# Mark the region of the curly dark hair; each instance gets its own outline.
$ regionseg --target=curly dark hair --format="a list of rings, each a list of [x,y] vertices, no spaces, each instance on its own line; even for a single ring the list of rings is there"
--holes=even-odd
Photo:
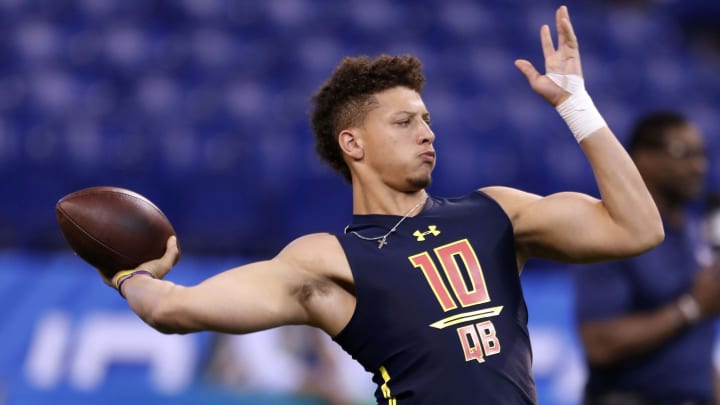
[[[400,56],[381,55],[373,59],[366,56],[344,58],[331,76],[312,97],[314,108],[311,113],[311,124],[316,140],[316,150],[320,157],[349,182],[352,182],[349,168],[345,162],[337,138],[341,130],[349,127],[361,125],[366,115],[376,103],[374,95],[385,90],[400,86],[421,92],[426,80],[421,70],[422,64],[416,57],[408,55]]]

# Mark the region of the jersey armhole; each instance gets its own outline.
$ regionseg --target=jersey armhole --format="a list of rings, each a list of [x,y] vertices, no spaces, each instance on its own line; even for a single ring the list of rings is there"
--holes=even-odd
[[[515,237],[514,227],[512,221],[507,213],[499,203],[493,198],[491,196],[480,189],[476,189],[469,195],[471,196],[485,200],[497,208],[502,215],[506,222],[508,227],[509,227],[512,240],[513,247],[516,257],[514,264],[515,270],[517,274],[521,274],[522,272],[517,262],[517,251],[518,253]],[[525,259],[525,264],[529,258],[529,257]]]
[[[348,249],[346,249],[346,245],[348,234],[332,234],[337,240],[348,263],[348,265],[353,281],[355,296],[355,306],[351,315],[348,321],[341,329],[338,333],[331,337],[333,341],[334,341],[342,346],[341,342],[343,341],[343,335],[347,334],[349,329],[352,329],[356,319],[359,305],[358,306],[359,297],[357,279],[355,271],[350,263],[350,258],[348,255]]]

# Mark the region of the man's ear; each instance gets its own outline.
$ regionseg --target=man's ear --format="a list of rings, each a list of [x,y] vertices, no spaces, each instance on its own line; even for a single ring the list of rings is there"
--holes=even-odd
[[[364,144],[359,132],[357,129],[346,129],[341,131],[338,137],[338,142],[341,149],[344,153],[354,160],[361,160],[364,156]]]

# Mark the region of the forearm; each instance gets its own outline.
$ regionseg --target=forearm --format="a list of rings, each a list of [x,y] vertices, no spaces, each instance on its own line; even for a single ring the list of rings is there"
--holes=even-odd
[[[685,328],[688,324],[674,302],[652,312],[632,314],[604,321],[586,322],[580,325],[580,336],[583,342],[590,363],[594,365],[603,366],[611,365],[646,354],[658,348]]]
[[[613,255],[620,257],[639,254],[655,246],[662,241],[664,235],[661,218],[654,202],[634,162],[609,128],[584,87],[584,81],[580,76],[573,75],[548,73],[548,77],[570,94],[566,100],[556,106],[556,110],[565,121],[588,159],[594,173],[597,185],[601,195],[600,215],[606,219],[601,222],[602,227],[596,231],[611,236],[618,241],[618,248],[623,250]]]
[[[194,286],[186,287],[144,276],[134,277],[123,283],[122,292],[134,312],[149,325],[164,333],[186,333],[204,330],[238,334],[248,333],[287,324],[310,323],[309,315],[298,296],[302,290],[311,295],[311,289],[298,288],[304,284],[303,272],[290,267],[281,260],[273,260],[253,263],[219,273]]]
[[[141,276],[127,280],[122,287],[122,292],[132,310],[145,322],[157,330],[164,333],[187,333],[193,331],[188,325],[184,325],[178,313],[181,302],[178,298],[178,290],[184,288],[167,281]]]
[[[658,244],[662,239],[663,232],[661,219],[656,206],[643,180],[631,158],[609,128],[603,127],[584,140],[580,144],[593,170],[601,198],[603,207],[607,212],[612,224],[621,230],[626,237],[629,249],[636,246],[640,249],[646,250]]]

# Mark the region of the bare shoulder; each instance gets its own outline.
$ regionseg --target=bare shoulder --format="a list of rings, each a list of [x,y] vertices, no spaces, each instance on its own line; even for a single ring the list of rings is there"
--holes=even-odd
[[[332,336],[340,332],[348,322],[351,317],[355,307],[354,282],[349,264],[340,243],[334,235],[323,233],[317,233],[300,237],[289,244],[273,259],[286,262],[296,275],[299,273],[301,284],[294,291],[310,317],[310,323],[324,330]]]
[[[349,265],[343,250],[338,240],[334,235],[327,233],[316,233],[303,236],[296,239],[287,245],[278,255],[276,259],[289,262],[295,266],[312,273],[316,275],[335,276],[339,273],[350,273],[349,269]]]
[[[327,233],[314,233],[299,237],[288,244],[280,253],[282,255],[288,255],[303,258],[312,258],[312,257],[336,254],[342,254],[342,249],[337,239],[334,235]]]
[[[479,189],[483,192],[495,200],[502,208],[508,216],[512,219],[516,218],[519,212],[521,212],[522,208],[533,202],[537,201],[542,198],[536,194],[530,193],[514,188],[502,186],[490,186]]]
[[[479,189],[496,201],[511,219],[516,226],[519,219],[524,223],[530,220],[533,222],[548,223],[547,219],[556,218],[577,209],[579,204],[595,204],[600,201],[588,195],[576,192],[559,192],[547,196],[543,196],[508,187],[496,186],[492,186]]]

